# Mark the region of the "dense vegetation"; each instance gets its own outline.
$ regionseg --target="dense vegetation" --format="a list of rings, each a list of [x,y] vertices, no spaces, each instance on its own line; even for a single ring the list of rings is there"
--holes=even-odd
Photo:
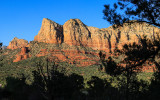
[[[75,67],[75,65],[71,65],[64,62],[58,63],[60,64],[56,64],[52,61],[48,61],[47,57],[32,57],[28,59],[17,62],[11,62],[12,59],[8,60],[8,56],[3,55],[2,57],[0,71],[1,71],[0,78],[0,84],[2,84],[1,91],[0,89],[1,94],[0,98],[5,98],[17,100],[30,100],[32,99],[37,100],[41,99],[44,100],[48,100],[59,99],[57,100],[66,99],[73,100],[77,99],[81,100],[97,100],[95,99],[101,100],[108,99],[115,100],[120,99],[124,100],[126,93],[126,88],[127,79],[124,73],[116,76],[111,76],[113,75],[107,73],[105,69],[105,65],[96,65],[85,67]],[[138,75],[133,79],[133,83],[131,84],[129,89],[131,94],[130,95],[133,100],[139,98],[145,98],[147,93],[149,93],[151,84],[154,77],[153,73],[147,73],[141,72],[143,73],[138,73]],[[11,51],[14,54],[20,51],[19,49]],[[107,63],[110,59],[103,61],[103,63]],[[2,52],[8,52],[7,48],[6,50]],[[112,58],[115,59],[117,58]],[[134,91],[133,89],[134,86]]]
[[[125,69],[126,67],[122,67],[118,64],[126,64],[126,66],[134,66],[128,62],[136,59],[133,58],[139,59],[135,52],[130,60],[130,52],[134,52],[131,50],[138,50],[134,47],[139,45],[135,45],[132,49],[132,44],[128,47],[124,44],[124,49],[116,51],[114,55],[119,55],[117,56],[112,56],[105,60],[105,55],[103,52],[99,52],[99,56],[101,60],[101,64],[97,65],[94,65],[86,67],[77,67],[73,63],[72,65],[65,62],[60,62],[55,64],[54,60],[48,59],[48,56],[44,56],[38,57],[33,56],[30,58],[17,62],[13,62],[13,59],[15,59],[15,55],[21,50],[19,49],[11,50],[7,49],[1,50],[1,54],[0,59],[1,59],[0,66],[0,85],[1,83],[0,92],[0,99],[19,100],[42,100],[54,100],[52,99],[61,100],[73,100],[77,99],[82,100],[125,100],[146,99],[150,100],[152,97],[156,99],[159,92],[159,85],[157,85],[159,82],[159,72],[152,73],[154,72],[141,72],[141,70],[133,71],[134,69]],[[32,46],[37,46],[40,48],[34,47],[31,48],[34,49],[31,53],[36,55],[39,49],[42,48],[53,47],[52,49],[57,48],[55,49],[60,49],[61,46],[54,46],[50,44],[40,43],[34,42]],[[140,52],[136,51],[138,54]]]

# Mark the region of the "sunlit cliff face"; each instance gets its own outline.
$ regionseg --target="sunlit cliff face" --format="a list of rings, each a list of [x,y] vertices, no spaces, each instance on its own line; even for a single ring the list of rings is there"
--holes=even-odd
[[[117,48],[121,49],[124,44],[134,43],[140,43],[139,39],[144,37],[142,36],[148,36],[146,37],[152,40],[156,39],[160,32],[160,29],[146,23],[141,23],[133,22],[130,26],[126,23],[121,27],[115,29],[111,26],[107,28],[100,29],[95,27],[91,27],[87,26],[82,22],[78,19],[71,19],[64,23],[64,25],[60,25],[48,19],[44,18],[42,22],[42,25],[38,35],[34,36],[34,42],[38,41],[32,46],[30,46],[34,44],[32,42],[28,43],[28,41],[22,39],[14,38],[10,43],[8,47],[8,49],[14,49],[28,47],[32,52],[34,47],[38,50],[34,56],[44,56],[49,54],[56,57],[57,61],[67,61],[70,63],[78,63],[85,66],[88,65],[96,64],[99,59],[98,54],[100,50],[105,51],[106,55],[110,55],[111,52],[114,52],[115,48]],[[23,57],[17,56],[16,62],[30,57],[34,55],[33,54],[29,52],[31,54]],[[42,46],[41,49],[38,43],[47,43],[46,46]],[[55,45],[57,46],[52,46]]]

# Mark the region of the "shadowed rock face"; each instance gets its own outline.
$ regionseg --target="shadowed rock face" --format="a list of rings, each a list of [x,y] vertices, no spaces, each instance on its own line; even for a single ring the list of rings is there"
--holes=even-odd
[[[10,45],[6,48],[11,49],[15,49],[25,47],[28,45],[28,41],[23,39],[19,39],[16,37],[8,44]]]

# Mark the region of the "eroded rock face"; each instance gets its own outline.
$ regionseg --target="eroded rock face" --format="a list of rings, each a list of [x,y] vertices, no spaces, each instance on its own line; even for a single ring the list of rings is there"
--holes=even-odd
[[[153,40],[157,38],[157,34],[159,37],[160,33],[159,35],[160,30],[156,27],[153,26],[146,23],[139,23],[135,22],[133,23],[130,25],[129,25],[126,23],[123,25],[124,26],[117,29],[113,29],[113,27],[111,27],[107,28],[107,31],[112,35],[111,38],[110,43],[111,41],[111,48],[112,52],[114,51],[115,47],[118,47],[120,49],[122,48],[124,44],[130,44],[134,43],[134,42],[138,44],[140,43],[140,39],[144,37],[145,35],[146,37],[147,38],[151,40]]]
[[[28,41],[23,39],[19,39],[16,37],[8,44],[10,45],[6,48],[11,49],[15,49],[25,47],[28,45]]]
[[[108,52],[114,52],[114,51],[116,47],[120,49],[122,48],[124,44],[134,43],[134,42],[138,44],[139,42],[140,44],[140,38],[143,38],[143,36],[147,36],[147,38],[153,40],[157,38],[160,34],[160,29],[157,29],[159,28],[153,26],[146,23],[136,23],[136,22],[129,25],[126,22],[123,27],[121,27],[114,29],[112,26],[107,28],[100,29],[93,27],[88,27],[89,30],[91,34],[91,40],[88,41],[88,47],[90,47],[94,49],[95,50],[102,50]]]
[[[65,43],[69,45],[73,45],[86,47],[90,47],[95,50],[102,50],[109,53],[114,51],[116,47],[118,48],[122,48],[124,44],[132,43],[134,42],[139,43],[139,38],[144,36],[145,34],[148,38],[152,39],[156,37],[156,33],[159,33],[160,31],[159,29],[153,26],[146,23],[141,23],[133,22],[133,23],[129,25],[130,24],[125,23],[123,27],[118,27],[120,28],[114,29],[111,25],[111,27],[101,29],[94,27],[89,27],[87,26],[82,22],[78,19],[71,19],[69,20],[62,26],[48,19],[44,18],[43,20],[41,29],[38,34],[35,38],[34,40],[36,41],[48,43],[57,43],[55,44]]]
[[[40,30],[37,36],[34,37],[34,41],[42,42],[49,43],[58,43],[56,44],[64,42],[63,41],[63,27],[60,25],[48,19],[44,18],[42,22],[42,25]]]
[[[13,61],[13,62],[17,62],[31,57],[32,56],[28,53],[29,51],[30,50],[26,47],[22,47],[20,52],[14,56],[16,56],[16,57]]]
[[[93,27],[88,27],[88,31],[89,30],[91,34],[91,38],[88,42],[88,45],[86,46],[90,47],[95,50],[103,50],[107,52],[109,52],[109,49],[111,45],[108,41],[108,38],[109,40],[111,36],[110,35],[106,30],[107,29],[100,29]]]
[[[91,35],[86,25],[83,23],[78,19],[70,19],[70,20],[66,22],[63,26],[64,42],[65,43],[71,45],[86,46],[87,46],[88,40],[92,37],[89,35]]]
[[[86,66],[96,64],[99,60],[99,51],[101,50],[106,53],[106,59],[108,56],[112,56],[111,52],[114,52],[115,48],[119,48],[120,49],[122,48],[124,44],[134,43],[140,43],[140,39],[144,36],[152,40],[156,39],[160,34],[160,29],[146,23],[141,23],[133,22],[133,23],[129,25],[130,24],[125,23],[123,27],[120,27],[115,29],[111,26],[107,28],[104,28],[100,29],[95,27],[91,27],[87,26],[82,22],[78,19],[71,19],[67,21],[64,25],[60,25],[48,19],[44,18],[42,22],[42,25],[40,30],[37,36],[36,35],[33,42],[36,42],[35,47],[32,48],[38,48],[37,52],[40,51],[40,52],[34,55],[38,57],[49,55],[53,57],[57,62],[65,61],[71,64],[75,64],[78,66]],[[13,61],[16,62],[25,59],[26,59],[31,56],[29,55],[24,47],[29,47],[30,43],[28,45],[22,42],[14,42],[19,40],[13,39],[8,47],[9,48],[14,49],[18,48],[22,48],[20,53],[16,55],[16,59]],[[50,44],[47,44],[43,45],[43,47],[39,47],[40,42],[54,44],[53,47],[55,48],[50,49],[51,46],[44,48],[42,48],[45,46]],[[90,48],[87,52],[86,48]],[[86,49],[81,49],[81,48],[85,48]]]

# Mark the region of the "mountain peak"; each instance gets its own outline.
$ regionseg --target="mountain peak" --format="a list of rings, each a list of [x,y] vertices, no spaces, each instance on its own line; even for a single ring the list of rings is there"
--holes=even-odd
[[[79,25],[86,26],[80,19],[71,19],[69,20],[66,22],[65,22],[64,26],[65,24],[69,25],[70,24],[74,26],[74,25],[81,26]]]
[[[61,43],[62,41],[61,37],[62,39],[63,36],[62,35],[63,27],[57,23],[47,18],[43,18],[42,25],[40,30],[37,36],[35,36],[34,40],[39,42],[52,43]]]
[[[19,39],[16,37],[14,37],[12,41],[15,40]]]

